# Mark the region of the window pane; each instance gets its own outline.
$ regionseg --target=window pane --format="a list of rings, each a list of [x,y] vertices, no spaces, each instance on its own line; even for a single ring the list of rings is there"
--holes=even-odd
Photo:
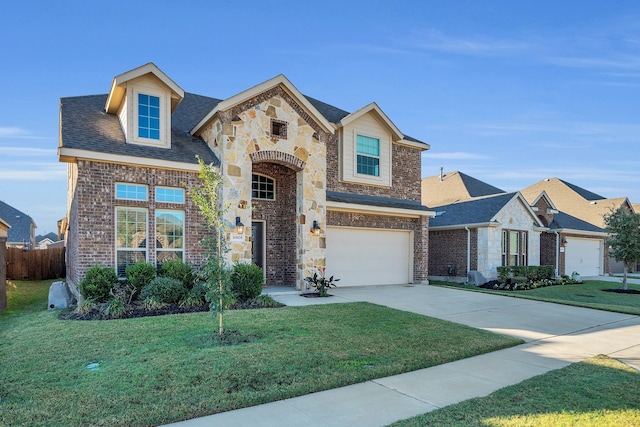
[[[380,151],[379,146],[379,139],[357,135],[357,153],[373,156],[379,156]]]
[[[127,266],[135,263],[139,261],[146,261],[147,251],[147,212],[145,209],[123,208],[120,207],[116,209],[116,261],[118,274],[123,276]]]
[[[259,199],[275,200],[275,182],[273,179],[260,175],[252,174],[252,198]]]
[[[149,95],[139,94],[138,99],[138,133],[139,137],[155,139],[160,139],[160,124],[159,120],[160,116],[159,101],[159,97]]]
[[[116,199],[135,200],[140,200],[147,201],[147,187],[143,185],[132,184],[116,183]]]
[[[185,192],[184,189],[175,188],[171,188],[157,187],[156,190],[156,201],[162,202],[179,203],[184,203]]]
[[[362,155],[357,155],[357,173],[369,175],[374,176],[379,176],[379,158],[370,157]]]

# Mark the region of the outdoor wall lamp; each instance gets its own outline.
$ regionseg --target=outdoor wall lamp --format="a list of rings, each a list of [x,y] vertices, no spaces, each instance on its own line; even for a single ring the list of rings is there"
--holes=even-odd
[[[321,233],[321,229],[319,225],[318,224],[317,220],[314,220],[313,223],[311,230],[311,233],[315,235],[319,235]]]
[[[239,215],[235,220],[235,232],[238,234],[243,234],[244,232],[244,225],[241,221]]]
[[[561,243],[562,246],[565,247],[566,247],[568,242],[567,242],[566,238],[563,237]]]

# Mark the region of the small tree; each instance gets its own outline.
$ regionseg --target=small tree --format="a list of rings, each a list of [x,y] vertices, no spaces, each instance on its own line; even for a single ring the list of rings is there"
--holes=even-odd
[[[219,200],[219,195],[223,180],[222,176],[214,170],[212,165],[206,164],[198,155],[197,157],[200,166],[199,175],[203,182],[203,186],[190,189],[188,193],[195,205],[199,207],[206,219],[210,229],[214,231],[211,238],[201,243],[207,247],[206,262],[202,267],[205,278],[206,298],[210,305],[210,310],[219,316],[219,334],[223,335],[223,313],[233,296],[230,290],[229,272],[225,262],[224,254],[228,251],[225,234],[226,228],[224,217],[226,209]]]
[[[631,265],[635,264],[640,257],[640,214],[633,213],[621,207],[608,213],[603,216],[607,231],[609,235],[608,243],[611,248],[610,255],[624,263],[623,289],[627,291],[627,273]]]

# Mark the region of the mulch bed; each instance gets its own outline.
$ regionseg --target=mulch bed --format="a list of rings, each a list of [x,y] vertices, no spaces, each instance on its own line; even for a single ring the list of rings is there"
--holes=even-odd
[[[177,304],[169,304],[161,308],[149,310],[138,304],[134,303],[120,317],[111,317],[106,315],[100,310],[95,310],[85,313],[79,313],[73,310],[63,311],[58,315],[61,320],[103,320],[124,319],[175,314],[205,312],[210,310],[209,304],[190,306],[181,306]],[[237,303],[228,308],[228,310],[271,308],[283,307],[285,305],[274,301],[271,305],[267,306],[263,305],[259,300],[249,300],[242,303]]]

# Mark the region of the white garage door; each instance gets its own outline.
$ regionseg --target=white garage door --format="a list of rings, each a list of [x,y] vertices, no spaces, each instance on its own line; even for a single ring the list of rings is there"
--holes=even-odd
[[[412,233],[408,231],[355,228],[327,227],[326,236],[326,252],[327,274],[340,279],[337,286],[358,286],[392,284],[406,284],[412,282],[413,248]]]
[[[565,274],[570,275],[573,271],[577,271],[582,276],[596,276],[601,275],[601,241],[590,239],[567,238],[567,245],[565,249]]]

